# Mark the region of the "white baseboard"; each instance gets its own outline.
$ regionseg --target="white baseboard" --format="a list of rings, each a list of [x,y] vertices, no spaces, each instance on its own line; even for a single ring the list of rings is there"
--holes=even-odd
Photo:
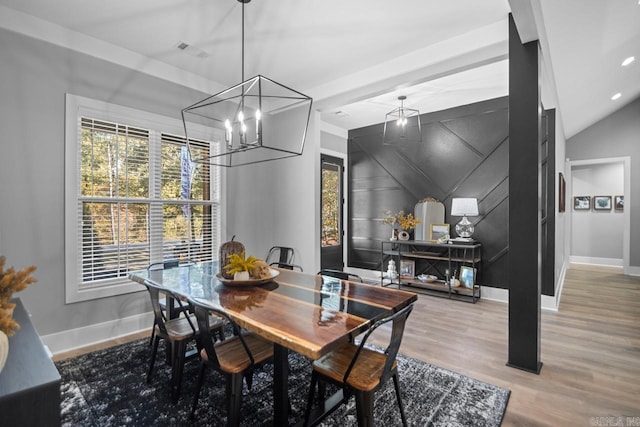
[[[555,285],[555,297],[547,296],[543,295],[542,308],[554,311],[558,311],[560,301],[562,294],[566,272],[568,265],[567,262],[563,263],[557,283]],[[545,302],[545,297],[549,299],[549,300]]]
[[[153,320],[153,314],[150,312],[142,314],[123,318],[56,333],[41,336],[42,341],[54,355],[120,337],[136,333],[145,330],[150,330]]]
[[[504,303],[508,303],[509,299],[509,291],[506,289],[487,287],[482,287],[482,299],[484,299]],[[541,298],[541,308],[544,310],[557,311],[557,298],[552,296],[542,295]]]
[[[364,279],[379,280],[380,278],[380,271],[378,270],[374,270],[358,268],[350,267],[346,267],[345,266],[344,271],[359,275],[361,277]]]
[[[640,267],[630,266],[629,267],[628,271],[626,274],[633,276],[640,276]]]
[[[509,292],[507,289],[497,288],[482,286],[481,289],[481,298],[483,299],[505,303],[508,303],[509,297]]]
[[[619,267],[623,267],[623,259],[622,259],[591,257],[572,256],[570,258],[570,263],[581,264],[597,265],[604,266]]]

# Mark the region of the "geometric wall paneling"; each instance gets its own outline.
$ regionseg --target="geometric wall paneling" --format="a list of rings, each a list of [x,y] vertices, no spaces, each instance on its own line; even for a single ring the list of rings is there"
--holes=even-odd
[[[494,287],[503,288],[508,288],[504,261],[507,257],[508,251],[508,194],[504,195],[500,198],[497,194],[491,194],[491,200],[499,200],[498,205],[492,205],[490,209],[484,204],[480,204],[479,208],[483,215],[482,219],[476,225],[474,234],[483,245],[483,282]],[[507,185],[498,187],[500,190]]]
[[[482,159],[475,151],[470,149],[464,141],[440,123],[422,124],[423,141],[422,152],[415,150],[407,153],[410,159],[419,160],[417,167],[423,170],[438,182],[440,188],[446,191],[451,188],[471,169]]]
[[[474,236],[483,243],[482,282],[488,286],[506,287],[504,254],[508,251],[507,225],[508,217],[508,97],[503,97],[486,101],[421,115],[422,143],[404,143],[388,146],[382,145],[382,123],[349,131],[348,144],[349,176],[348,181],[349,203],[348,266],[360,268],[380,269],[380,241],[390,238],[390,226],[380,223],[384,210],[412,212],[416,203],[424,197],[433,197],[445,203],[445,221],[454,225],[460,218],[450,218],[451,197],[478,197],[481,216],[472,219],[477,224]]]
[[[505,117],[501,110],[486,111],[482,114],[455,119],[443,122],[443,124],[470,144],[473,148],[486,155],[494,148],[494,142],[503,140],[508,137],[508,117]]]
[[[373,168],[380,174],[386,174],[392,179],[396,181],[398,186],[403,187],[404,191],[418,199],[423,197],[424,191],[430,191],[439,184],[432,179],[433,172],[414,163],[414,159],[419,159],[428,157],[428,153],[423,153],[422,157],[416,154],[411,153],[407,155],[406,151],[403,147],[387,146],[380,144],[377,137],[364,139],[356,137],[349,142],[355,146],[360,146],[368,157],[367,159],[370,163],[369,167]],[[420,145],[416,143],[412,145]]]
[[[446,199],[456,196],[463,196],[475,197],[481,199],[495,186],[508,177],[508,171],[505,165],[508,164],[508,137],[498,143],[495,147],[472,168],[469,169],[454,186],[448,189]]]

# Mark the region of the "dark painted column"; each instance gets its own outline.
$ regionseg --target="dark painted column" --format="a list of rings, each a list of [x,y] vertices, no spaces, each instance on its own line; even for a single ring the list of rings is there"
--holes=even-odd
[[[540,181],[539,160],[541,104],[540,99],[539,64],[539,49],[537,41],[522,44],[511,14],[509,20],[509,251],[508,273],[509,293],[509,327],[508,366],[538,373],[542,365],[540,361],[540,218],[539,203]]]

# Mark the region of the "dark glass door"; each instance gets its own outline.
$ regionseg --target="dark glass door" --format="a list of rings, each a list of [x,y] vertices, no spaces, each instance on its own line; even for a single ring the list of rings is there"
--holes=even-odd
[[[326,155],[321,155],[321,268],[342,270],[344,265],[343,257],[343,160],[339,158],[333,157]]]

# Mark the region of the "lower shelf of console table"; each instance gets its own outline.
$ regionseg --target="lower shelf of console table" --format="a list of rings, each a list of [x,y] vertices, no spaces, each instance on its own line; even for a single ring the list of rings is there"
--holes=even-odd
[[[403,280],[400,282],[396,281],[385,281],[381,286],[405,290],[409,290],[417,293],[452,299],[473,303],[477,302],[481,296],[481,289],[480,285],[475,285],[473,289],[464,287],[450,287],[441,280],[433,282],[423,282],[415,280]]]

